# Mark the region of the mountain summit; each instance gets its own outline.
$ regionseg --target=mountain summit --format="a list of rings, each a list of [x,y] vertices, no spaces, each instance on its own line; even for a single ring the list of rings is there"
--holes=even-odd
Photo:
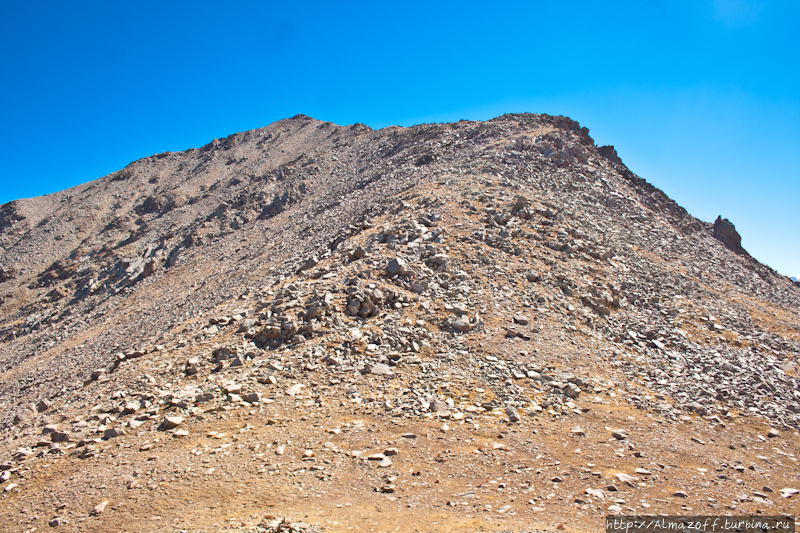
[[[797,502],[800,402],[796,360],[800,354],[800,288],[747,254],[732,223],[720,216],[714,224],[701,222],[625,166],[612,146],[598,147],[577,121],[561,116],[511,114],[490,120],[372,129],[362,124],[341,126],[300,115],[186,151],[149,156],[105,177],[61,192],[0,205],[0,422],[3,428],[3,530],[64,526],[83,531],[258,531],[383,529],[440,531],[503,530],[522,525],[593,532],[606,513],[641,512],[792,512]]]

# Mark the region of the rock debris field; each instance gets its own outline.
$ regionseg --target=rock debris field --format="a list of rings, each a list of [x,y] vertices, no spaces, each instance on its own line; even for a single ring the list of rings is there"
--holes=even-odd
[[[154,155],[99,180],[51,195],[0,205],[0,530],[92,532],[599,531],[608,514],[731,515],[797,515],[800,508],[800,385],[800,287],[750,256],[731,221],[701,222],[623,165],[612,146],[596,147],[587,129],[567,117],[519,114],[489,120],[373,130],[363,125],[339,126],[300,115],[182,152]]]

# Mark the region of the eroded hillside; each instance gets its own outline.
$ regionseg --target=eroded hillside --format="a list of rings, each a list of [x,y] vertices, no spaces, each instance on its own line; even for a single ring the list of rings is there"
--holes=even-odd
[[[300,116],[213,142],[201,149],[150,157],[95,182],[49,196],[2,205],[0,273],[4,481],[2,526],[11,532],[50,525],[78,531],[280,531],[280,517],[328,531],[491,531],[542,528],[595,532],[609,513],[736,514],[797,512],[800,399],[796,363],[800,348],[800,288],[721,239],[719,229],[698,220],[624,166],[611,147],[596,147],[585,128],[562,116],[508,115],[493,120],[372,130],[362,125],[342,127]]]

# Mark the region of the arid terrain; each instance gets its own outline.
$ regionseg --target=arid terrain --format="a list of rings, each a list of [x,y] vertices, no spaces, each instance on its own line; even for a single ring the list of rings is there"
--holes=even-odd
[[[800,380],[800,286],[752,258],[725,213],[713,224],[700,221],[625,166],[611,146],[597,147],[586,129],[567,117],[521,114],[485,121],[372,129],[360,124],[340,126],[300,115],[182,152],[157,154],[83,186],[0,206],[0,530],[105,532],[450,531],[602,531],[606,514],[797,515],[800,508]]]

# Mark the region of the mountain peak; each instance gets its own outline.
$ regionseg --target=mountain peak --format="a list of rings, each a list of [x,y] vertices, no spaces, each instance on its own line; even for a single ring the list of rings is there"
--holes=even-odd
[[[734,474],[754,487],[770,441],[784,451],[772,458],[769,485],[791,489],[799,471],[783,455],[800,453],[796,362],[800,356],[800,288],[745,253],[732,223],[721,217],[712,225],[699,220],[624,165],[612,146],[597,147],[586,129],[568,117],[513,113],[490,120],[372,129],[360,123],[342,126],[300,115],[187,150],[145,157],[108,176],[58,193],[0,205],[0,391],[5,497],[0,529],[18,530],[20,515],[30,528],[79,520],[87,530],[161,531],[166,522],[217,531],[223,494],[231,531],[285,531],[279,517],[333,530],[387,523],[404,531],[435,522],[452,531],[471,516],[496,516],[505,530],[529,527],[530,513],[554,528],[584,512],[587,531],[599,528],[612,491],[675,515],[683,511],[684,494],[737,502],[737,512],[755,513],[767,499],[776,513],[790,513],[794,495],[741,497],[741,486],[718,474],[709,486],[695,458],[717,465],[753,464],[755,469]]]

